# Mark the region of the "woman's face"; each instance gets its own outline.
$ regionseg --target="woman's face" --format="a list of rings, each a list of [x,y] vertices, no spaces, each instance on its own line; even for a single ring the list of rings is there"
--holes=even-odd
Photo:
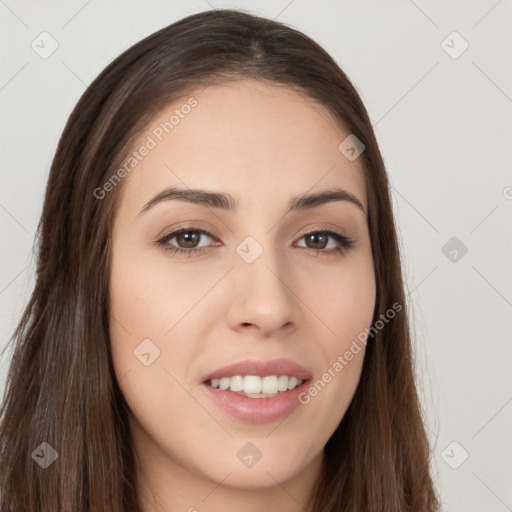
[[[273,486],[319,468],[323,447],[340,422],[355,392],[363,362],[364,346],[349,360],[344,356],[360,333],[371,325],[375,302],[375,281],[367,218],[367,203],[362,158],[348,159],[338,147],[349,134],[340,130],[326,108],[284,87],[248,81],[207,87],[159,112],[133,148],[137,164],[123,177],[114,220],[111,277],[111,344],[118,382],[130,409],[135,448],[146,471],[158,479],[201,481],[220,482],[235,488],[255,489]],[[289,210],[298,197],[340,188],[358,200],[337,199],[300,202]],[[197,189],[212,194],[229,195],[230,201],[193,193]],[[161,193],[170,189],[188,194],[189,200]],[[260,385],[272,396],[246,396],[242,393],[257,393]],[[353,241],[348,247],[336,232]],[[306,393],[316,381],[319,392]],[[183,234],[171,234],[184,227]]]

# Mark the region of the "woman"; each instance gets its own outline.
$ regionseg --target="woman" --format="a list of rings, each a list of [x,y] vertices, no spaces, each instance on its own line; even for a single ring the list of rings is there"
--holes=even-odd
[[[52,165],[38,234],[39,248],[36,287],[14,336],[15,348],[1,411],[0,440],[1,511],[105,511],[243,510],[406,512],[439,510],[429,468],[430,454],[415,386],[403,283],[386,172],[366,109],[347,76],[320,46],[293,28],[238,10],[216,10],[189,16],[143,39],[112,62],[86,90],[66,124]]]

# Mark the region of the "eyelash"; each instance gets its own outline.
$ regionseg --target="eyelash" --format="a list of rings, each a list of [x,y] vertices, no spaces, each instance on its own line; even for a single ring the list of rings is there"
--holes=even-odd
[[[180,229],[167,234],[160,239],[156,241],[157,245],[162,247],[166,252],[170,252],[172,254],[186,254],[190,256],[192,254],[205,252],[208,248],[199,248],[183,249],[178,247],[170,246],[167,243],[169,240],[182,233],[198,233],[206,235],[212,238],[216,238],[209,232],[198,228],[189,227]],[[307,249],[323,256],[331,256],[339,254],[343,254],[353,247],[354,241],[348,237],[335,231],[325,230],[316,230],[303,234],[299,240],[307,236],[314,234],[328,235],[339,243],[339,246],[333,249],[326,250],[324,249],[313,249],[305,247]]]

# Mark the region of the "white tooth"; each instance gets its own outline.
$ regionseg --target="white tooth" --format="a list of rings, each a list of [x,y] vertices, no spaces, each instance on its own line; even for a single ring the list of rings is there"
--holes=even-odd
[[[291,390],[295,388],[297,384],[298,380],[296,377],[293,376],[289,378],[288,386],[288,390]]]
[[[266,394],[260,393],[262,394],[251,394],[243,395],[252,398],[262,398],[273,397],[277,395],[277,393],[273,394]]]
[[[223,390],[228,390],[233,392],[242,393],[255,398],[263,398],[269,396],[275,396],[279,392],[283,392],[294,389],[302,384],[302,380],[284,375],[278,376],[274,375],[262,377],[256,376],[244,376],[236,375],[232,377],[225,377],[218,379],[210,379],[211,386]]]
[[[244,381],[243,377],[238,375],[239,376],[235,376],[231,377],[230,382],[230,390],[236,392],[242,391],[244,387]]]
[[[288,376],[284,375],[281,375],[278,379],[278,390],[282,392],[289,390],[288,389]]]
[[[251,393],[261,393],[261,377],[257,376],[245,376],[244,379],[243,385],[243,389],[244,393],[248,394]]]
[[[225,390],[229,388],[230,382],[230,377],[220,378],[220,388],[221,390]]]
[[[274,394],[278,392],[278,380],[277,376],[267,376],[263,378],[262,383],[262,387],[261,392],[263,393]]]

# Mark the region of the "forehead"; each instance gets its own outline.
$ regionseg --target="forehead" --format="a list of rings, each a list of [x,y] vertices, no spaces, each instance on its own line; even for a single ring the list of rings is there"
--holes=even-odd
[[[262,194],[270,199],[282,196],[284,201],[293,196],[333,186],[343,187],[358,197],[367,210],[365,181],[362,157],[352,162],[337,147],[349,134],[337,121],[328,109],[314,100],[284,86],[248,80],[206,86],[197,90],[165,107],[149,122],[132,148],[132,152],[139,152],[137,162],[123,183],[122,196],[137,204],[147,201],[151,195],[166,187],[177,185],[194,188],[198,186],[228,192],[237,197],[254,192],[261,200]],[[145,145],[151,149],[141,151]]]

